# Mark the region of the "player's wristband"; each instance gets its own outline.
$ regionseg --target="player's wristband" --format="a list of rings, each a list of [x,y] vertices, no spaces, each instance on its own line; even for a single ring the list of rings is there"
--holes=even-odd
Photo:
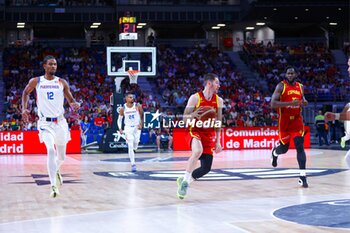
[[[339,120],[340,118],[340,113],[335,113],[335,120]]]

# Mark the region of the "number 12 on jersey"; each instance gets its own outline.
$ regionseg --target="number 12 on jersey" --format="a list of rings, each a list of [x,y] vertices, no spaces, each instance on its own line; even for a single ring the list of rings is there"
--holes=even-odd
[[[52,92],[47,92],[47,96],[48,100],[53,100],[54,98],[54,93]]]

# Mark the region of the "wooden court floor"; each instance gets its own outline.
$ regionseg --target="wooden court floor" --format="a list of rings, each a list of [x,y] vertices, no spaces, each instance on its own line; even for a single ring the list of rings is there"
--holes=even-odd
[[[61,195],[55,199],[50,198],[45,155],[0,155],[0,233],[89,233],[132,232],[154,233],[163,232],[208,232],[212,233],[245,232],[350,232],[350,174],[344,160],[345,151],[335,150],[307,149],[308,180],[310,187],[306,189],[299,187],[296,154],[295,150],[290,150],[285,156],[280,156],[278,168],[272,168],[270,162],[270,150],[255,150],[225,151],[215,156],[212,172],[201,180],[192,183],[185,200],[179,200],[176,195],[176,177],[183,173],[189,152],[145,153],[136,153],[138,172],[131,174],[127,154],[86,154],[68,155],[62,169],[64,183],[60,190]]]

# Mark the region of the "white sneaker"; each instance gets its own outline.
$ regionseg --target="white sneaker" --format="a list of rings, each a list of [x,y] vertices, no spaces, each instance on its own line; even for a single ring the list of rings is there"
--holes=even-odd
[[[306,176],[300,176],[298,182],[301,187],[308,188],[308,185]]]
[[[188,182],[184,180],[184,176],[183,178],[182,176],[177,178],[177,184],[178,186],[177,195],[179,199],[184,199],[187,193],[188,186],[189,186]]]
[[[50,197],[53,198],[55,198],[59,196],[60,194],[58,188],[56,186],[52,186],[51,189]]]

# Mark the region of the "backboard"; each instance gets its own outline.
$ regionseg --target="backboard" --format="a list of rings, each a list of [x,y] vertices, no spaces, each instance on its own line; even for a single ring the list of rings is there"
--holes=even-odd
[[[127,71],[130,69],[139,71],[138,76],[156,76],[156,47],[107,47],[107,70],[109,76],[126,76],[128,75]]]

